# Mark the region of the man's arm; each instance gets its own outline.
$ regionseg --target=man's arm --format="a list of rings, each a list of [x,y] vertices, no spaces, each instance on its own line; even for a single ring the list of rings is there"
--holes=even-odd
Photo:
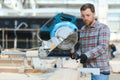
[[[109,49],[108,48],[110,37],[110,32],[109,28],[105,25],[104,25],[100,28],[99,33],[98,46],[91,50],[85,53],[85,56],[86,54],[87,58],[92,59],[97,57],[105,53],[107,53],[105,52]]]

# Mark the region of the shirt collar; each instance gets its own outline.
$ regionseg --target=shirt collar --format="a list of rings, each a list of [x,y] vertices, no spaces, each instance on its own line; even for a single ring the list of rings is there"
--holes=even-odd
[[[95,21],[91,26],[91,28],[96,27],[98,23],[99,22],[95,20]]]
[[[98,22],[98,21],[95,20],[93,24],[89,27],[86,26],[86,28],[95,28],[97,26]]]

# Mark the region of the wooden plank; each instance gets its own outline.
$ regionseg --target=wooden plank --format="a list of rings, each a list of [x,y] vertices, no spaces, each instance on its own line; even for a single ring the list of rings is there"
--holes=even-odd
[[[39,73],[44,74],[44,72],[40,70],[36,69],[26,68],[24,71],[24,73]]]
[[[80,64],[80,62],[76,60],[73,59],[65,60],[63,58],[62,62],[62,66],[63,68],[67,68],[76,69],[84,67],[82,66],[84,65]]]
[[[18,67],[13,67],[7,66],[9,67],[5,66],[1,66],[3,67],[0,67],[0,72],[7,72],[18,73],[19,71]]]
[[[19,67],[24,65],[24,61],[22,60],[0,60],[0,66],[8,66],[9,67],[10,66]]]
[[[109,61],[112,73],[113,72],[120,72],[120,61],[118,60],[112,60],[110,61]]]
[[[120,72],[120,55],[117,55],[116,57],[109,61],[112,73],[113,72]]]
[[[80,72],[76,70],[70,69],[59,69],[61,70],[57,70],[57,71],[53,73],[54,74],[47,79],[48,80],[80,80]]]

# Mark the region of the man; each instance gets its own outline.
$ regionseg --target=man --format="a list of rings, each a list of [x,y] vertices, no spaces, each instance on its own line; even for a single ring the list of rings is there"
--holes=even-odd
[[[83,20],[85,24],[81,29],[80,31],[79,42],[78,40],[79,46],[79,50],[75,52],[78,53],[80,56],[79,55],[80,61],[84,66],[84,67],[91,68],[100,68],[100,75],[96,75],[92,74],[91,78],[93,79],[91,80],[109,80],[110,69],[109,66],[109,61],[108,48],[110,36],[110,31],[108,27],[107,26],[107,25],[101,23],[95,20],[95,12],[94,5],[89,3],[82,5],[82,7],[80,9],[81,15]]]

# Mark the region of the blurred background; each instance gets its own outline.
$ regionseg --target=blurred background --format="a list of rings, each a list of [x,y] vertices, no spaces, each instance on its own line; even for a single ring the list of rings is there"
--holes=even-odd
[[[111,80],[120,80],[118,78],[120,71],[119,67],[120,63],[120,0],[0,0],[0,48],[3,49],[12,49],[10,48],[19,49],[26,49],[35,48],[40,46],[39,41],[37,38],[37,36],[39,32],[40,27],[46,23],[47,21],[58,13],[64,13],[68,14],[73,15],[77,18],[76,25],[79,29],[84,25],[81,18],[80,9],[81,5],[85,4],[86,3],[93,3],[95,7],[96,11],[96,20],[98,20],[103,23],[107,24],[110,29],[111,34],[110,39],[110,44],[113,48],[113,44],[114,44],[114,48],[112,49],[111,47],[110,52],[112,51],[113,52],[109,55],[113,54],[115,56],[111,56],[111,60],[110,63],[112,71],[117,73],[117,75],[112,74],[110,77]],[[61,53],[66,54],[66,51],[60,51],[56,50],[57,53]]]
[[[0,39],[1,47],[6,48],[12,48],[17,46],[16,45],[12,43],[15,43],[15,41],[14,37],[16,36],[15,33],[15,28],[19,29],[16,34],[17,34],[19,40],[17,42],[19,45],[16,47],[21,48],[29,48],[38,46],[36,39],[34,39],[36,34],[36,29],[37,29],[45,23],[48,19],[52,17],[58,13],[62,13],[61,12],[73,15],[77,17],[77,26],[80,27],[84,24],[81,23],[81,17],[80,10],[79,10],[82,4],[87,3],[92,3],[95,5],[96,11],[96,19],[100,20],[99,21],[104,23],[108,25],[111,31],[111,36],[110,40],[114,42],[117,45],[119,45],[120,37],[120,0],[0,0]],[[25,28],[24,31],[26,28],[26,31],[22,32],[21,33],[20,29]],[[25,43],[24,47],[23,46],[21,43]],[[24,36],[21,35],[25,34],[24,35]]]

